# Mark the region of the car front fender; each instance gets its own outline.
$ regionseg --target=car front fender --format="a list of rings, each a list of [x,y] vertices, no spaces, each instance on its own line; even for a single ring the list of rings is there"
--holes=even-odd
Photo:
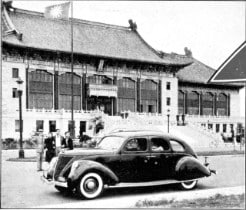
[[[80,179],[80,177],[84,174],[89,171],[96,171],[112,182],[116,183],[120,181],[119,180],[115,173],[107,167],[100,163],[94,161],[88,160],[78,160],[76,164],[78,166],[74,167],[72,164],[71,170],[68,176],[68,178],[72,181],[70,182],[75,182]]]
[[[187,180],[196,179],[209,176],[211,175],[211,173],[209,169],[201,163],[200,164],[199,160],[193,157],[189,157],[188,155],[188,157],[184,157],[180,159],[177,163],[175,167],[175,171],[176,177],[178,180]]]

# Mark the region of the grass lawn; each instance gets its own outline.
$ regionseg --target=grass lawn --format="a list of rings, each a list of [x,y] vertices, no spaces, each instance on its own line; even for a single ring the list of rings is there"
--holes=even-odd
[[[147,207],[168,208],[207,208],[215,208],[222,209],[229,208],[229,209],[233,208],[237,208],[244,209],[245,207],[245,195],[246,194],[225,196],[220,194],[215,195],[208,198],[193,199],[187,200],[178,201],[172,200],[165,200],[165,199],[157,201],[146,200],[142,201],[138,201],[135,206],[136,207]]]

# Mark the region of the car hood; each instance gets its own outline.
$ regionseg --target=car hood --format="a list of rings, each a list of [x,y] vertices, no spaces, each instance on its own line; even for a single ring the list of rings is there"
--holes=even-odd
[[[61,154],[64,156],[84,156],[101,155],[106,155],[113,154],[116,152],[114,151],[107,150],[95,148],[80,148],[78,149],[77,149],[66,151],[63,153]]]

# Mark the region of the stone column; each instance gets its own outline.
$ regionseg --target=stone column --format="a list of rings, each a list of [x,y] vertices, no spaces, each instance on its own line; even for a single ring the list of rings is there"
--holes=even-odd
[[[203,115],[203,96],[202,98],[203,93],[201,91],[199,94],[199,115]]]
[[[82,109],[85,110],[86,110],[87,97],[86,92],[86,73],[83,73],[82,78],[82,86],[81,84],[82,88],[81,86],[82,90],[82,96],[81,94],[82,102]]]
[[[184,114],[187,114],[188,112],[188,92],[186,91],[184,91]]]
[[[137,112],[141,112],[141,107],[140,109],[141,101],[141,83],[140,78],[137,78]]]
[[[214,110],[214,115],[217,116],[217,103],[216,105],[217,101],[217,93],[215,93],[214,96],[213,104]]]
[[[112,105],[113,110],[112,115],[116,115],[118,111],[117,107],[118,107],[117,103],[118,103],[117,97],[113,98],[112,99],[113,107]],[[113,80],[113,84],[117,86],[118,86],[117,81],[117,76],[114,76]]]
[[[161,98],[162,94],[162,91],[161,93],[162,87],[162,82],[163,81],[159,80],[158,87],[158,113],[162,114],[160,113],[162,113],[162,108],[161,110],[162,104],[162,96]]]
[[[53,94],[54,92],[54,109],[57,109],[55,110],[59,109],[59,83],[58,85],[59,81],[59,76],[58,71],[55,71],[54,76],[54,89]]]
[[[230,116],[230,94],[228,94],[227,99],[227,116]]]
[[[28,66],[26,69],[26,80],[25,84],[26,88],[26,109],[30,108],[29,107],[29,90],[28,92],[29,88],[29,79],[28,70]]]

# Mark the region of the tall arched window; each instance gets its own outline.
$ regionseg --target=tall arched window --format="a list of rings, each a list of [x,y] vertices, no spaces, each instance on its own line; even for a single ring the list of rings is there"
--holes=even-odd
[[[148,112],[153,113],[157,112],[157,83],[151,80],[148,80],[148,79],[141,82],[141,111],[144,112]]]
[[[126,111],[131,110],[129,111],[135,112],[135,90],[135,81],[130,79],[131,78],[123,78],[119,80],[118,81],[118,108],[119,112]]]
[[[62,109],[71,110],[72,90],[71,86],[72,82],[72,74],[70,73],[65,73],[59,76],[59,109]],[[74,103],[73,108],[76,110],[80,110],[81,108],[81,77],[75,74],[74,73],[73,82],[73,89]]]
[[[178,95],[178,106],[179,114],[184,114],[185,113],[184,106],[184,99],[185,95],[183,91],[181,90],[179,90]]]
[[[203,96],[202,100],[203,114],[204,115],[213,115],[213,94],[209,92],[206,92]]]
[[[217,108],[217,115],[222,116],[228,115],[227,114],[227,102],[228,98],[227,98],[226,94],[222,93],[220,93],[217,98],[216,104]]]
[[[189,92],[187,98],[187,111],[189,115],[198,115],[199,113],[199,94],[197,92],[193,91],[191,92]]]
[[[33,108],[40,109],[44,108],[45,109],[52,109],[53,107],[53,75],[44,70],[36,70],[28,73],[29,81],[29,91],[28,104],[29,108]]]

